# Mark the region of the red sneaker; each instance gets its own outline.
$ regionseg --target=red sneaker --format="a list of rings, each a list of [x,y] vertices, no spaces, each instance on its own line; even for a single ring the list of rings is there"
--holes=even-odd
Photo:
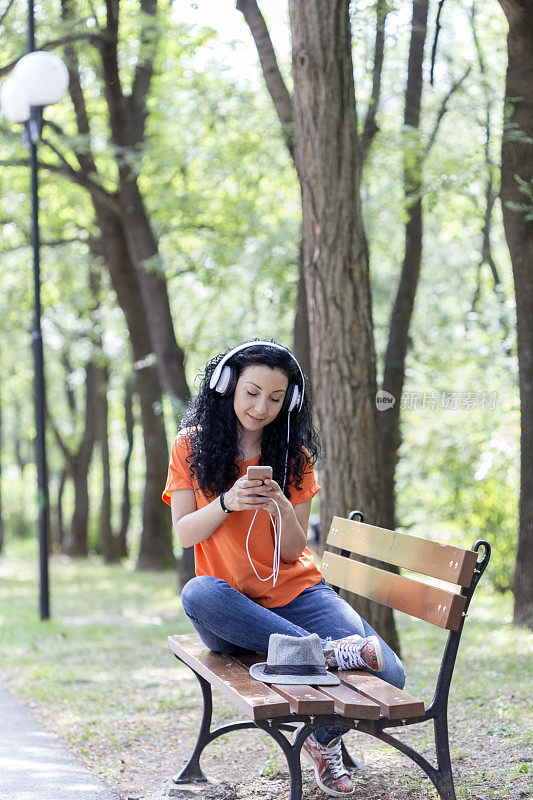
[[[356,669],[360,668],[378,672],[382,671],[385,665],[381,645],[377,636],[363,637],[356,634],[333,641],[328,641],[324,648],[326,665],[330,668],[347,669]]]
[[[343,764],[341,746],[341,737],[337,737],[328,745],[320,745],[313,734],[310,734],[303,744],[302,750],[313,766],[317,785],[327,794],[337,797],[343,797],[354,794],[356,787]]]

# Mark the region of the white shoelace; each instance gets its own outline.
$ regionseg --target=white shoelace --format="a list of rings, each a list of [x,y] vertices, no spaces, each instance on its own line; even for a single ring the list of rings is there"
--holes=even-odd
[[[357,651],[358,644],[354,642],[347,644],[341,642],[341,643],[334,645],[334,655],[339,669],[343,670],[350,669],[367,666]],[[361,638],[361,642],[364,642],[363,638]]]
[[[270,575],[264,578],[260,577],[256,569],[252,560],[249,548],[249,541],[253,525],[258,512],[266,509],[257,509],[253,517],[246,539],[246,548],[249,561],[256,576],[260,581],[264,582],[273,579],[273,586],[276,586],[280,565],[280,551],[282,526],[281,519],[281,511],[276,501],[271,498],[277,510],[278,516],[278,520],[274,519],[273,515],[268,512],[273,527],[274,535],[274,548],[272,572]],[[279,529],[277,524],[279,520]]]
[[[346,775],[346,770],[343,764],[342,757],[341,742],[340,739],[334,744],[326,745],[319,745],[323,753],[323,756],[334,778],[339,778]]]

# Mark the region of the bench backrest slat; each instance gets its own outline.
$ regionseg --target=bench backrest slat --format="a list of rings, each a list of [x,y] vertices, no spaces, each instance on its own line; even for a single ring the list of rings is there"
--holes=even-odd
[[[323,555],[321,570],[327,582],[331,585],[339,587],[449,630],[457,630],[461,622],[466,600],[464,596],[402,576],[326,551]]]
[[[463,586],[470,586],[478,555],[473,551],[439,543],[334,516],[327,540],[328,544],[355,554],[372,558],[445,581]]]

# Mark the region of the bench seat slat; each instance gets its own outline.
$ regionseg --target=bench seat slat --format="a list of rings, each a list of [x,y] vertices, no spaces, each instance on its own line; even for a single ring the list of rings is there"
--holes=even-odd
[[[328,544],[355,554],[372,558],[400,567],[462,586],[469,586],[472,578],[477,560],[477,553],[454,546],[446,545],[405,534],[334,516],[327,540]]]
[[[382,715],[392,720],[418,718],[424,715],[425,711],[423,701],[385,682],[376,676],[361,670],[355,671],[339,671],[338,675],[342,683],[355,689],[360,693],[379,705]]]
[[[350,686],[341,683],[339,686],[321,686],[319,691],[333,699],[335,712],[344,716],[357,719],[379,719],[380,715],[380,709],[379,705],[357,692]]]
[[[461,622],[466,600],[464,596],[402,576],[326,551],[323,555],[321,570],[329,584],[354,592],[361,596],[406,613],[448,630],[457,630]]]
[[[289,702],[291,712],[299,714],[332,714],[334,711],[334,701],[321,692],[309,685],[300,685],[274,684],[273,687],[279,694]]]
[[[168,637],[168,645],[171,651],[234,702],[236,706],[253,720],[258,720],[284,716],[290,713],[289,702],[281,697],[278,693],[262,682],[253,680],[249,674],[248,670],[233,657],[213,652],[206,648],[194,633],[185,635]]]

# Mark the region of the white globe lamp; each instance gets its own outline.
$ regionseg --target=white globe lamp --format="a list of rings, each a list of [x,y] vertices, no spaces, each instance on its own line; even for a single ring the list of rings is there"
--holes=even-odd
[[[0,89],[0,111],[10,122],[23,123],[27,122],[30,116],[30,106],[25,96],[21,91],[12,74],[4,82]]]
[[[18,62],[13,71],[13,78],[27,102],[29,106],[42,107],[56,103],[67,89],[69,81],[69,76],[67,68],[62,60],[54,54],[43,51],[34,51],[22,57]]]

